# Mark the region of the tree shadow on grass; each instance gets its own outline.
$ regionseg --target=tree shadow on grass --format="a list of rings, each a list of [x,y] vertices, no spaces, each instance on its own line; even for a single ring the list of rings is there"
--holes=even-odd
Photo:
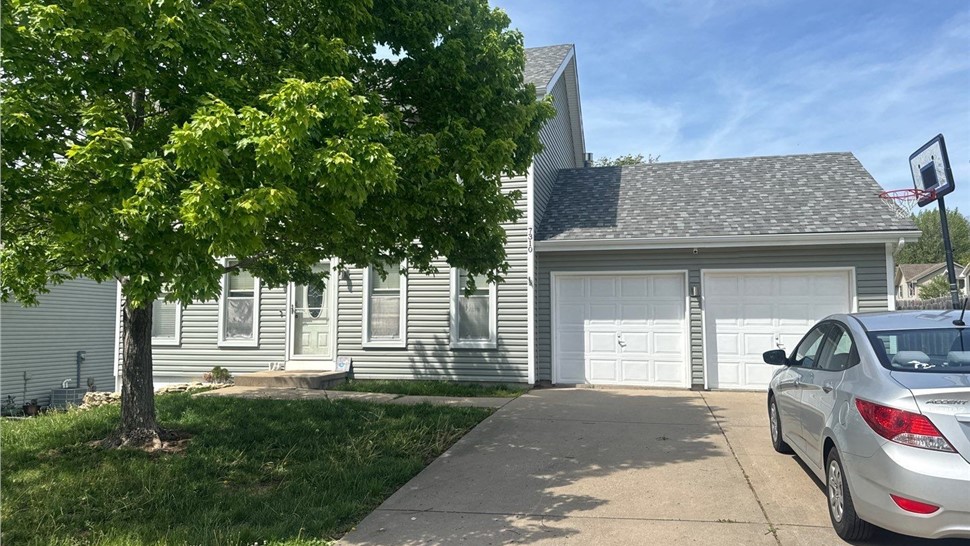
[[[162,426],[184,430],[194,437],[181,453],[147,453],[136,450],[105,450],[88,445],[110,431],[118,415],[115,407],[54,417],[73,422],[69,428],[56,419],[3,428],[3,544],[233,544],[263,542],[304,545],[339,536],[489,413],[486,409],[389,406],[353,402],[240,400],[170,395],[157,399]]]

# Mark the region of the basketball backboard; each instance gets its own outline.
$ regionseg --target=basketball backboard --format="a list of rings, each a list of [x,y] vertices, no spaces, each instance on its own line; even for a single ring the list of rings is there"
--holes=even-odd
[[[910,164],[915,188],[929,193],[918,202],[920,208],[953,191],[954,187],[953,179],[947,154],[943,135],[939,134],[910,156]]]

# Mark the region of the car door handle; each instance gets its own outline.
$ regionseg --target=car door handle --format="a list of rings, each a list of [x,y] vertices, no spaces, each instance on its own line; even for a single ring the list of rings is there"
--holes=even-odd
[[[834,388],[832,384],[833,383],[827,382],[823,384],[822,388],[823,392],[828,393],[830,393]]]

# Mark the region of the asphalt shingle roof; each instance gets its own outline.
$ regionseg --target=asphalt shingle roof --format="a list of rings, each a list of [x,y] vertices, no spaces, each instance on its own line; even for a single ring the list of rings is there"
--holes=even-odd
[[[898,266],[903,276],[910,281],[915,281],[927,273],[946,265],[943,263],[933,263],[931,264],[901,264]]]
[[[525,49],[526,62],[524,72],[524,83],[533,83],[539,93],[545,93],[545,88],[561,65],[564,59],[573,48],[573,44],[564,44],[540,47],[530,48]]]
[[[851,153],[824,153],[818,154],[743,158],[661,163],[623,167],[605,167],[561,170],[537,234],[537,240],[569,240],[688,237],[917,230],[911,219],[898,219],[878,197],[881,187]]]

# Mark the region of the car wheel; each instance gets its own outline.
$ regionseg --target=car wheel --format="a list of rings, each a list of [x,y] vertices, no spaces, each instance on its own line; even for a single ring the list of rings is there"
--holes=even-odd
[[[793,453],[793,451],[787,443],[783,441],[782,430],[782,425],[780,419],[780,414],[774,396],[770,396],[768,408],[770,433],[773,447],[776,452],[787,454]]]
[[[826,463],[826,492],[831,522],[838,536],[845,540],[851,541],[868,539],[872,535],[874,527],[857,516],[845,476],[843,466],[837,450],[833,448],[829,452]]]

